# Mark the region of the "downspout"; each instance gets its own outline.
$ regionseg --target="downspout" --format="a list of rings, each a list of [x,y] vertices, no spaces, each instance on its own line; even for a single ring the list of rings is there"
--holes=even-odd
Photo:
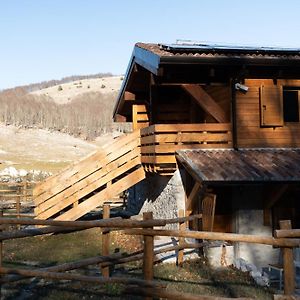
[[[232,132],[232,138],[233,148],[236,150],[238,150],[237,137],[237,130],[236,111],[236,92],[235,85],[236,81],[235,79],[231,79],[231,114]]]

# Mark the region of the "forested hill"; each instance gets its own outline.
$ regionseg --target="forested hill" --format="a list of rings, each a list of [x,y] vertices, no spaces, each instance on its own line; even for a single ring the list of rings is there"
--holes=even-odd
[[[70,76],[58,81],[52,81],[44,82],[2,91],[0,94],[0,122],[6,125],[12,125],[31,128],[40,128],[59,131],[86,139],[92,139],[101,134],[112,131],[112,113],[118,92],[123,80],[122,76],[117,76],[99,77],[106,74],[96,74],[98,75],[78,76]],[[56,99],[63,94],[70,100],[66,102],[61,102]],[[95,78],[102,78],[100,82],[95,85]],[[32,94],[27,91],[39,90]],[[41,90],[39,89],[43,86],[47,86],[47,88]],[[71,82],[69,80],[76,78],[76,80]],[[111,89],[111,82],[115,83]],[[62,81],[70,82],[66,84]],[[58,82],[58,85],[52,85]]]

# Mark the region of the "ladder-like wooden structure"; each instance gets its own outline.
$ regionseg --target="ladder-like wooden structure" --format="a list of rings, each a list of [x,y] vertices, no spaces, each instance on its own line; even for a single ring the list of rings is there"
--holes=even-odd
[[[131,187],[145,178],[145,172],[141,162],[140,139],[140,130],[136,131],[128,135],[117,138],[113,143],[65,169],[60,173],[49,178],[36,187],[34,190],[35,212],[36,218],[41,219],[53,218],[57,220],[76,220],[101,205],[106,201],[110,199]]]

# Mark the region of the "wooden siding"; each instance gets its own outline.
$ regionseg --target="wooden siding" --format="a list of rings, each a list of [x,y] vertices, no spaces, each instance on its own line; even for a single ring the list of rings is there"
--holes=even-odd
[[[262,127],[260,121],[260,87],[262,86],[283,88],[281,86],[300,86],[300,80],[278,80],[276,86],[272,80],[263,80],[265,79],[257,80],[249,79],[245,81],[245,85],[249,87],[248,93],[244,93],[237,91],[236,94],[237,144],[238,147],[296,147],[300,147],[300,123],[298,122],[284,123],[282,127]]]

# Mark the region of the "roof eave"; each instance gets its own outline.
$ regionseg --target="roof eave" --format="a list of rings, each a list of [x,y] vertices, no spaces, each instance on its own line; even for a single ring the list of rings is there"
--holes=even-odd
[[[241,65],[264,66],[300,66],[300,58],[293,58],[271,57],[243,57],[239,56],[227,57],[218,56],[214,57],[189,56],[160,56],[160,65],[175,64],[204,64],[209,65],[213,64],[230,65],[234,65],[236,66]]]
[[[141,66],[150,72],[156,75],[158,75],[159,68],[160,64],[160,56],[150,51],[141,48],[137,46],[135,46],[129,63],[125,74],[124,79],[117,98],[116,104],[113,111],[113,117],[116,117],[115,116],[122,105],[124,93],[125,93],[131,73],[135,64],[137,64]]]

